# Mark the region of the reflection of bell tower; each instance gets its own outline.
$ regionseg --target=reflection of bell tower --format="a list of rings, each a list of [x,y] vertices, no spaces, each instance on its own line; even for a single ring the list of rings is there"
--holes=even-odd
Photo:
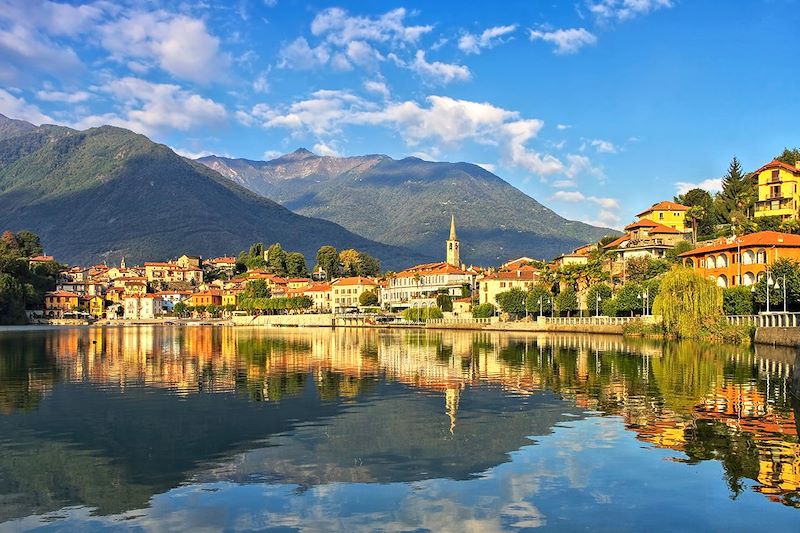
[[[455,222],[454,215],[451,215],[451,221],[450,234],[447,243],[447,263],[457,268],[461,267],[459,246],[459,242],[456,235]]]
[[[453,435],[456,424],[456,418],[459,405],[460,393],[460,387],[456,387],[454,388],[447,388],[445,392],[445,406],[446,412],[450,419],[450,433]]]

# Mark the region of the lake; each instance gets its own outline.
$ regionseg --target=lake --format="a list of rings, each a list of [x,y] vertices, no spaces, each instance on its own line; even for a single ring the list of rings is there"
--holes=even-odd
[[[620,337],[380,329],[265,329],[169,326],[114,328],[0,328],[0,530],[319,531],[346,530],[422,531],[575,530],[606,531],[739,531],[765,528],[796,530],[800,525],[800,454],[796,413],[800,405],[792,393],[793,350],[624,340]]]

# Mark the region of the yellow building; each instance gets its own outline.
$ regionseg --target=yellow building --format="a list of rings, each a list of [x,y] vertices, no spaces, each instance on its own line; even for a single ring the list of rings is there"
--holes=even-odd
[[[798,219],[798,208],[800,208],[800,196],[798,192],[798,182],[800,182],[800,160],[793,166],[779,161],[773,160],[756,171],[758,187],[758,199],[756,204],[755,217],[778,216],[783,220]]]
[[[334,312],[343,312],[360,306],[359,298],[362,293],[366,291],[375,291],[376,293],[379,286],[375,280],[367,277],[356,276],[352,277],[339,278],[331,283],[332,291],[332,300]]]
[[[636,215],[640,220],[647,219],[679,231],[682,233],[686,233],[690,231],[686,226],[685,220],[686,212],[690,209],[686,206],[670,201],[663,201],[655,204],[646,210]]]
[[[45,293],[44,308],[47,317],[62,317],[65,313],[77,310],[79,303],[79,295],[68,291],[60,290]]]
[[[96,295],[88,298],[88,312],[96,318],[102,318],[105,311],[105,301],[103,297]]]

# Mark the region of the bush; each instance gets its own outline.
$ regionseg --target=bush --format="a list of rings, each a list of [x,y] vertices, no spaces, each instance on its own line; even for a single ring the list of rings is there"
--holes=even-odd
[[[437,305],[442,311],[447,312],[453,312],[453,303],[451,297],[447,294],[441,293],[437,295],[436,300]]]
[[[372,291],[363,291],[359,297],[359,304],[362,306],[374,306],[378,305],[378,297],[376,293]]]
[[[499,293],[496,297],[497,302],[502,310],[504,312],[512,314],[521,314],[525,312],[526,300],[527,295],[524,291],[518,288],[513,288],[508,291]]]
[[[750,287],[742,286],[727,288],[723,290],[723,310],[726,315],[752,315],[754,312],[754,297]]]
[[[491,317],[495,315],[496,309],[494,305],[490,303],[487,303],[474,306],[472,312],[473,318],[487,318]]]
[[[417,322],[421,322],[430,319],[438,319],[443,318],[443,313],[438,307],[422,307],[420,308],[408,308],[403,313],[403,317],[406,321]]]

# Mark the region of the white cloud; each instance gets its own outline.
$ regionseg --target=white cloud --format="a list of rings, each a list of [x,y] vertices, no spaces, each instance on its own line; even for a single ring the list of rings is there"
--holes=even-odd
[[[364,41],[355,40],[348,43],[346,49],[346,54],[349,60],[353,63],[360,66],[370,68],[375,68],[379,62],[384,60],[384,57],[368,43]]]
[[[421,36],[431,31],[433,26],[406,26],[404,20],[407,13],[404,8],[395,9],[377,17],[352,16],[344,9],[336,7],[326,9],[317,14],[311,24],[311,31],[313,35],[320,37],[339,46],[346,46],[350,42],[358,40],[378,42],[387,42],[391,41],[399,44],[416,43]]]
[[[110,52],[113,59],[126,63],[130,60],[147,63],[154,62],[164,70],[178,78],[203,83],[211,81],[223,75],[230,62],[230,56],[220,52],[218,38],[209,33],[203,20],[192,18],[185,15],[178,15],[159,10],[151,12],[134,12],[101,26],[99,30],[102,45]]]
[[[385,82],[381,81],[370,80],[364,83],[364,88],[368,91],[379,94],[385,99],[388,99],[390,95],[389,89]]]
[[[591,33],[583,28],[573,28],[569,29],[560,29],[553,31],[547,31],[529,30],[529,37],[531,41],[541,40],[548,43],[555,45],[555,53],[560,55],[576,53],[584,46],[589,45],[593,45],[597,42],[597,38]]]
[[[318,142],[313,146],[312,151],[317,154],[324,156],[336,157],[340,157],[340,152],[335,148],[331,145],[327,144],[323,142]]]
[[[596,139],[589,141],[589,145],[595,149],[599,153],[611,153],[609,154],[617,153],[618,149],[612,142],[606,140],[600,139]]]
[[[722,190],[722,180],[720,177],[715,179],[707,179],[697,183],[687,182],[677,182],[675,183],[677,194],[684,194],[690,190],[696,188],[704,189],[710,192],[717,192]]]
[[[619,215],[620,204],[618,200],[614,198],[590,196],[585,195],[579,191],[556,191],[550,199],[569,203],[594,204],[600,208],[594,218],[580,218],[585,222],[596,225],[615,227],[619,225],[621,219]]]
[[[113,96],[120,104],[123,110],[122,116],[111,113],[100,115],[90,115],[79,120],[74,126],[81,128],[110,124],[126,128],[147,135],[152,135],[168,130],[186,131],[199,126],[218,125],[225,121],[227,114],[225,108],[217,102],[185,90],[176,85],[154,83],[136,78],[129,77],[111,81],[99,89]]]
[[[212,155],[218,155],[213,152],[205,150],[193,151],[176,147],[170,147],[174,152],[183,157],[190,159],[196,159]]]
[[[417,50],[414,61],[409,64],[409,67],[424,78],[435,83],[446,84],[455,81],[468,81],[471,77],[471,73],[467,66],[445,63],[437,61],[431,62],[426,61],[424,51]]]
[[[275,159],[281,156],[283,152],[276,150],[266,150],[262,156],[264,160],[270,160]]]
[[[289,68],[301,70],[309,70],[323,66],[329,62],[330,54],[326,46],[322,45],[312,48],[304,37],[300,37],[280,49],[278,66],[281,68]]]
[[[77,103],[86,101],[92,97],[91,93],[84,91],[78,91],[70,93],[66,92],[47,90],[41,90],[36,93],[36,95],[39,100],[51,102]]]
[[[88,30],[91,24],[102,17],[105,11],[115,11],[112,6],[104,2],[95,2],[77,6],[66,3],[59,3],[46,0],[1,0],[0,5],[0,17],[23,25],[29,28],[39,28],[52,35],[58,35],[75,36]]]
[[[479,35],[468,33],[463,34],[458,42],[458,48],[464,52],[470,54],[479,54],[482,49],[493,47],[500,42],[502,37],[517,30],[517,25],[493,26],[485,30]]]
[[[447,146],[469,141],[479,144],[497,146],[504,165],[523,169],[544,178],[558,173],[571,179],[581,175],[590,175],[603,178],[602,171],[592,166],[591,161],[583,155],[567,154],[563,161],[554,155],[541,153],[529,146],[538,135],[544,124],[541,120],[520,117],[518,112],[504,109],[491,104],[433,95],[426,98],[424,105],[411,101],[377,103],[344,91],[316,91],[309,99],[298,101],[288,106],[256,105],[244,120],[261,123],[266,128],[286,127],[296,134],[309,132],[321,138],[339,135],[343,127],[352,125],[384,127],[398,133],[408,147],[416,148],[424,143],[426,151],[438,149],[437,144]]]
[[[476,165],[488,171],[489,172],[495,173],[496,169],[497,168],[495,164],[487,163],[476,163]]]
[[[552,186],[558,188],[562,188],[575,187],[577,184],[574,180],[566,179],[562,180],[557,180],[552,183]]]
[[[599,1],[589,1],[588,4],[589,11],[595,15],[599,20],[604,21],[616,20],[620,22],[664,8],[670,8],[674,5],[673,0],[601,0]]]
[[[555,127],[559,130],[566,130],[572,127],[570,126],[572,125],[560,124],[559,124]]]
[[[23,99],[13,95],[0,87],[0,113],[10,118],[28,121],[34,124],[39,125],[54,122],[51,118],[40,111],[37,106],[28,103]]]
[[[253,80],[252,85],[254,91],[258,93],[264,93],[268,92],[269,88],[269,83],[266,72],[262,72]]]
[[[30,76],[32,71],[45,73],[61,77],[74,75],[83,71],[83,65],[77,55],[72,48],[54,43],[34,28],[24,26],[20,24],[13,23],[9,29],[0,29],[0,55],[2,59],[0,69],[0,82],[13,83]]]

